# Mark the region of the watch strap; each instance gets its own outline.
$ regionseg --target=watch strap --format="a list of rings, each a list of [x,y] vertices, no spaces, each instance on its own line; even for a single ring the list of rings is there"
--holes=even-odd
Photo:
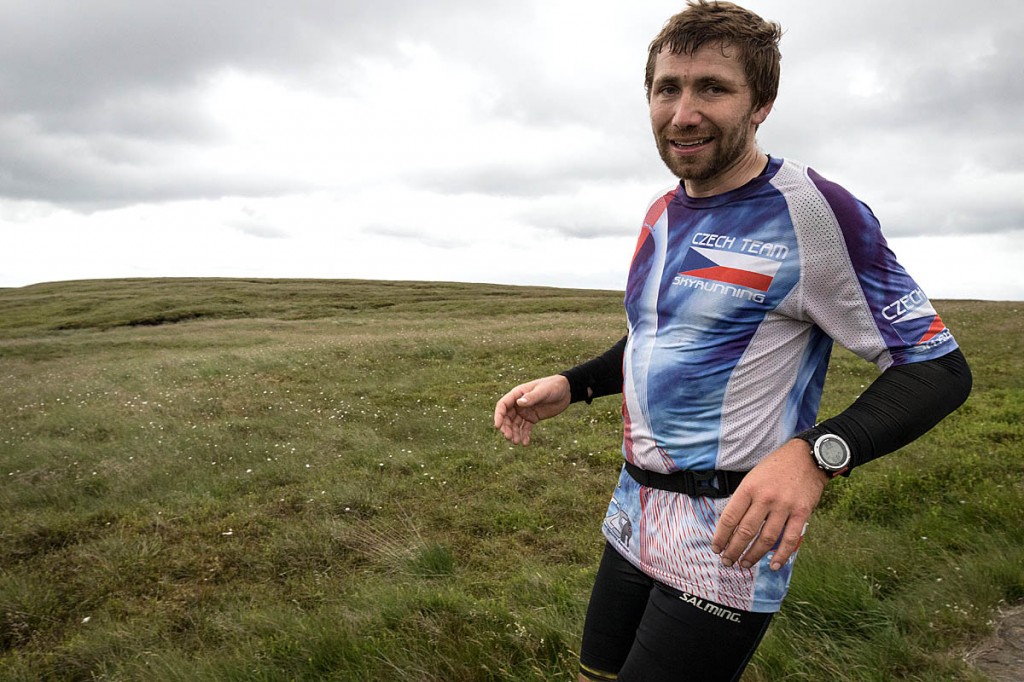
[[[824,428],[819,424],[795,435],[794,438],[800,439],[808,443],[811,449],[810,455],[816,466],[831,478],[839,476],[848,476],[850,471],[850,464],[840,470],[832,470],[823,466],[819,460],[815,449],[817,441],[821,436],[829,434],[834,435],[846,442],[841,436],[828,429]]]

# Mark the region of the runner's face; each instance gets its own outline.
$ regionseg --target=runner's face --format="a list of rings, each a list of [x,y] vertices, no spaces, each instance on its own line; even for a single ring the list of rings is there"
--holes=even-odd
[[[763,122],[771,108],[771,102],[758,110],[752,109],[752,94],[735,50],[714,45],[703,47],[692,54],[674,54],[664,49],[656,59],[649,104],[653,130],[660,155],[670,170],[684,181],[688,192],[697,196],[733,189],[731,182],[743,176],[741,184],[748,179],[744,174],[760,158],[754,139],[755,127]]]

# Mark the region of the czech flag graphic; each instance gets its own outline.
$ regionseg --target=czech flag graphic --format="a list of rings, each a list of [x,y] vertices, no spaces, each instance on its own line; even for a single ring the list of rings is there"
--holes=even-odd
[[[679,274],[692,277],[715,281],[765,292],[769,289],[781,263],[771,259],[727,251],[696,247],[691,247],[683,261],[683,269]]]
[[[894,322],[893,327],[905,343],[916,345],[924,344],[931,340],[945,330],[945,325],[933,307],[928,304],[915,309]]]

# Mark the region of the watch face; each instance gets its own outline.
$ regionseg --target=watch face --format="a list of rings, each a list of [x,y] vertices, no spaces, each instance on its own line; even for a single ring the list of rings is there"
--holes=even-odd
[[[818,440],[816,447],[817,454],[819,459],[824,466],[830,469],[839,469],[847,466],[850,456],[849,450],[844,441],[838,437],[833,435],[827,435]]]

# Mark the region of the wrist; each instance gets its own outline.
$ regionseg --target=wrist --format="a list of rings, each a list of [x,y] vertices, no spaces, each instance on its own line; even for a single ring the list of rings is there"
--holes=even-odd
[[[852,460],[852,451],[845,440],[839,435],[817,426],[796,435],[794,438],[807,444],[811,460],[822,473],[829,479],[848,473]]]
[[[586,375],[577,367],[560,373],[558,376],[564,378],[567,383],[570,397],[570,404],[582,401],[590,404],[593,397],[593,391],[590,385],[586,381]]]

